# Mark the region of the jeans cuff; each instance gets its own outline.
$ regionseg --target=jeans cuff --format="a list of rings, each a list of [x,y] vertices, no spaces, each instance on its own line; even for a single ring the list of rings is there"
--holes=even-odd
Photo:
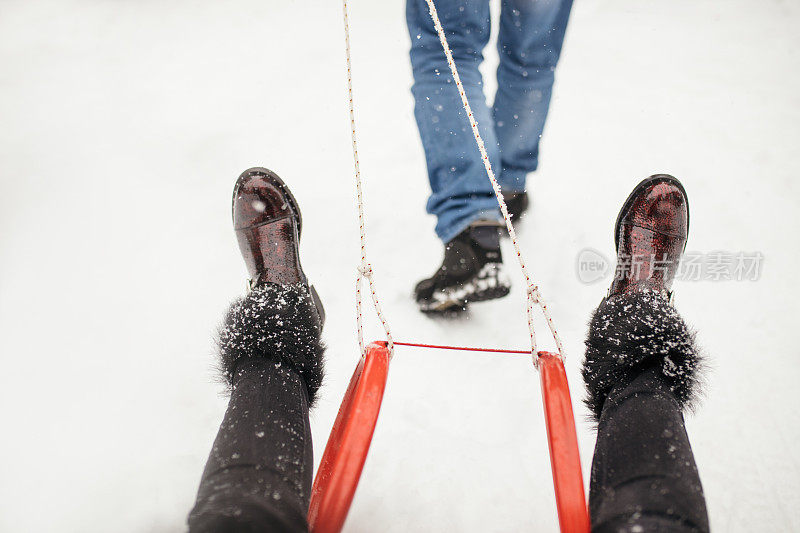
[[[451,241],[473,223],[479,220],[497,221],[499,226],[504,224],[503,218],[498,207],[492,209],[479,211],[469,216],[462,219],[456,224],[450,225],[445,228],[437,228],[437,235],[445,244]]]

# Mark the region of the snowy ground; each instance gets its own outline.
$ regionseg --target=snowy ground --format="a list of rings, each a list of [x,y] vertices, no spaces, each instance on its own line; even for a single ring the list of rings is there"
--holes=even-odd
[[[3,427],[0,443],[0,530],[47,532],[181,532],[226,401],[213,377],[212,333],[229,300],[244,290],[245,271],[230,228],[229,195],[238,172],[252,165],[266,165],[287,179],[304,209],[303,260],[327,306],[328,380],[312,419],[318,460],[357,355],[354,331],[353,286],[358,259],[351,161],[345,102],[341,14],[338,2],[115,2],[111,1],[0,2],[0,399]],[[800,355],[790,339],[798,318],[797,260],[800,61],[797,50],[800,4],[787,0],[582,0],[575,5],[545,139],[542,168],[530,184],[536,206],[521,228],[522,244],[564,337],[586,480],[595,438],[586,417],[578,371],[587,318],[607,284],[583,285],[575,274],[576,255],[587,246],[613,256],[612,223],[622,201],[637,180],[655,172],[670,172],[684,180],[692,206],[691,250],[764,253],[761,281],[678,283],[677,306],[696,327],[712,363],[706,402],[687,422],[707,494],[712,525],[719,531],[787,531],[800,529],[800,418],[796,396]],[[525,358],[398,349],[375,439],[346,528],[350,531],[555,531],[556,520],[537,375]],[[468,320],[439,322],[420,316],[409,298],[411,286],[439,262],[441,250],[423,207],[427,192],[422,153],[413,119],[403,2],[352,2],[354,72],[368,215],[369,250],[387,315],[398,339],[524,348],[526,337],[522,285],[514,270],[517,291],[504,300],[475,306]],[[370,321],[368,338],[381,338],[379,327]]]

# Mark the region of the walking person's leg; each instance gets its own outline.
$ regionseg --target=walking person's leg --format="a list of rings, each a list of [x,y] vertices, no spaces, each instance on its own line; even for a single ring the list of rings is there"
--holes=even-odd
[[[415,101],[415,115],[425,154],[431,191],[426,210],[437,217],[436,233],[445,244],[449,242],[476,220],[485,219],[500,220],[498,205],[488,179],[457,89],[451,75],[442,47],[430,16],[426,0],[407,0],[407,20],[411,44],[410,54],[414,81],[412,91]],[[436,7],[468,98],[494,168],[499,169],[500,158],[491,114],[483,92],[483,82],[479,67],[483,59],[482,52],[490,37],[489,0],[437,0]]]
[[[573,0],[502,0],[498,39],[498,49],[500,61],[497,73],[498,87],[492,111],[497,139],[500,147],[501,170],[498,174],[501,186],[505,194],[525,191],[527,174],[536,170],[538,165],[539,145],[548,111],[551,98],[555,68],[558,62]]]
[[[706,506],[697,468],[684,424],[683,413],[697,395],[701,360],[694,342],[694,335],[671,304],[671,286],[688,237],[689,221],[688,199],[681,183],[669,175],[657,175],[640,182],[625,202],[616,223],[617,273],[606,297],[595,312],[590,323],[582,372],[588,393],[587,403],[599,427],[591,475],[589,505],[593,532],[709,531]]]
[[[298,251],[301,220],[296,201],[280,179],[265,169],[251,169],[242,175],[235,188],[233,205],[234,225],[241,249],[250,274],[252,290],[231,305],[218,336],[221,370],[231,392],[229,404],[203,473],[195,505],[189,516],[189,525],[191,533],[257,532],[264,531],[307,531],[307,514],[312,482],[313,452],[308,411],[321,384],[323,347],[320,339],[324,316],[321,304],[307,281],[300,265]]]
[[[503,270],[499,227],[502,220],[492,186],[488,178],[457,88],[454,82],[425,0],[407,0],[407,21],[412,44],[410,53],[414,78],[415,115],[425,153],[431,191],[426,210],[437,217],[436,232],[444,244],[444,260],[434,274],[418,283],[413,291],[421,311],[435,313],[465,310],[468,303],[498,298],[508,294],[511,285]],[[490,111],[486,103],[479,66],[483,59],[482,51],[490,37],[489,0],[437,0],[436,7],[475,118],[479,125],[491,165],[499,171],[500,158]]]

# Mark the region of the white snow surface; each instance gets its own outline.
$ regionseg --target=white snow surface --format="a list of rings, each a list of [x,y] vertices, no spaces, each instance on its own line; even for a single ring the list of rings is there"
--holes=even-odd
[[[0,530],[42,532],[181,532],[227,401],[214,374],[213,334],[229,302],[244,291],[246,274],[231,228],[229,196],[238,173],[251,166],[266,165],[287,180],[304,210],[302,261],[326,304],[327,381],[312,417],[317,462],[357,357],[354,299],[358,244],[346,97],[341,7],[337,1],[143,2],[5,0],[0,5],[0,410]],[[800,353],[792,336],[798,320],[798,226],[800,118],[799,3],[787,0],[582,0],[574,7],[542,149],[542,167],[530,180],[533,210],[520,226],[521,244],[565,343],[586,484],[595,438],[585,407],[579,369],[588,317],[608,284],[583,285],[574,273],[578,251],[590,246],[613,258],[612,223],[623,200],[639,179],[660,171],[682,178],[692,202],[690,250],[764,253],[763,274],[758,282],[678,282],[676,305],[695,328],[711,364],[704,403],[686,422],[707,495],[712,527],[719,531],[791,531],[800,529],[800,425],[797,396]],[[346,526],[346,531],[556,531],[557,525],[538,376],[526,357],[397,348],[372,448]],[[413,284],[438,266],[442,251],[424,206],[428,190],[423,155],[414,120],[404,2],[351,2],[355,96],[367,212],[368,250],[387,317],[398,340],[516,348],[526,347],[523,283],[508,260],[514,286],[508,298],[473,306],[469,319],[437,322],[419,314],[410,297]],[[496,54],[490,44],[485,69],[487,94],[493,95]],[[378,321],[368,314],[367,339],[381,339]],[[544,347],[551,346],[542,320],[536,322]]]

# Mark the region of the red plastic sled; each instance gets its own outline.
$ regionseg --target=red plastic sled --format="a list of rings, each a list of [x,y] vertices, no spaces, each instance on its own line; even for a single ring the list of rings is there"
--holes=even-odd
[[[308,517],[310,529],[313,533],[338,533],[344,525],[367,455],[379,413],[388,374],[390,355],[385,342],[374,342],[367,347],[365,355],[358,363],[342,402],[313,485]],[[547,430],[560,528],[562,532],[584,533],[589,531],[590,525],[586,503],[574,420],[568,384],[562,361],[556,354],[539,351],[538,355]]]

